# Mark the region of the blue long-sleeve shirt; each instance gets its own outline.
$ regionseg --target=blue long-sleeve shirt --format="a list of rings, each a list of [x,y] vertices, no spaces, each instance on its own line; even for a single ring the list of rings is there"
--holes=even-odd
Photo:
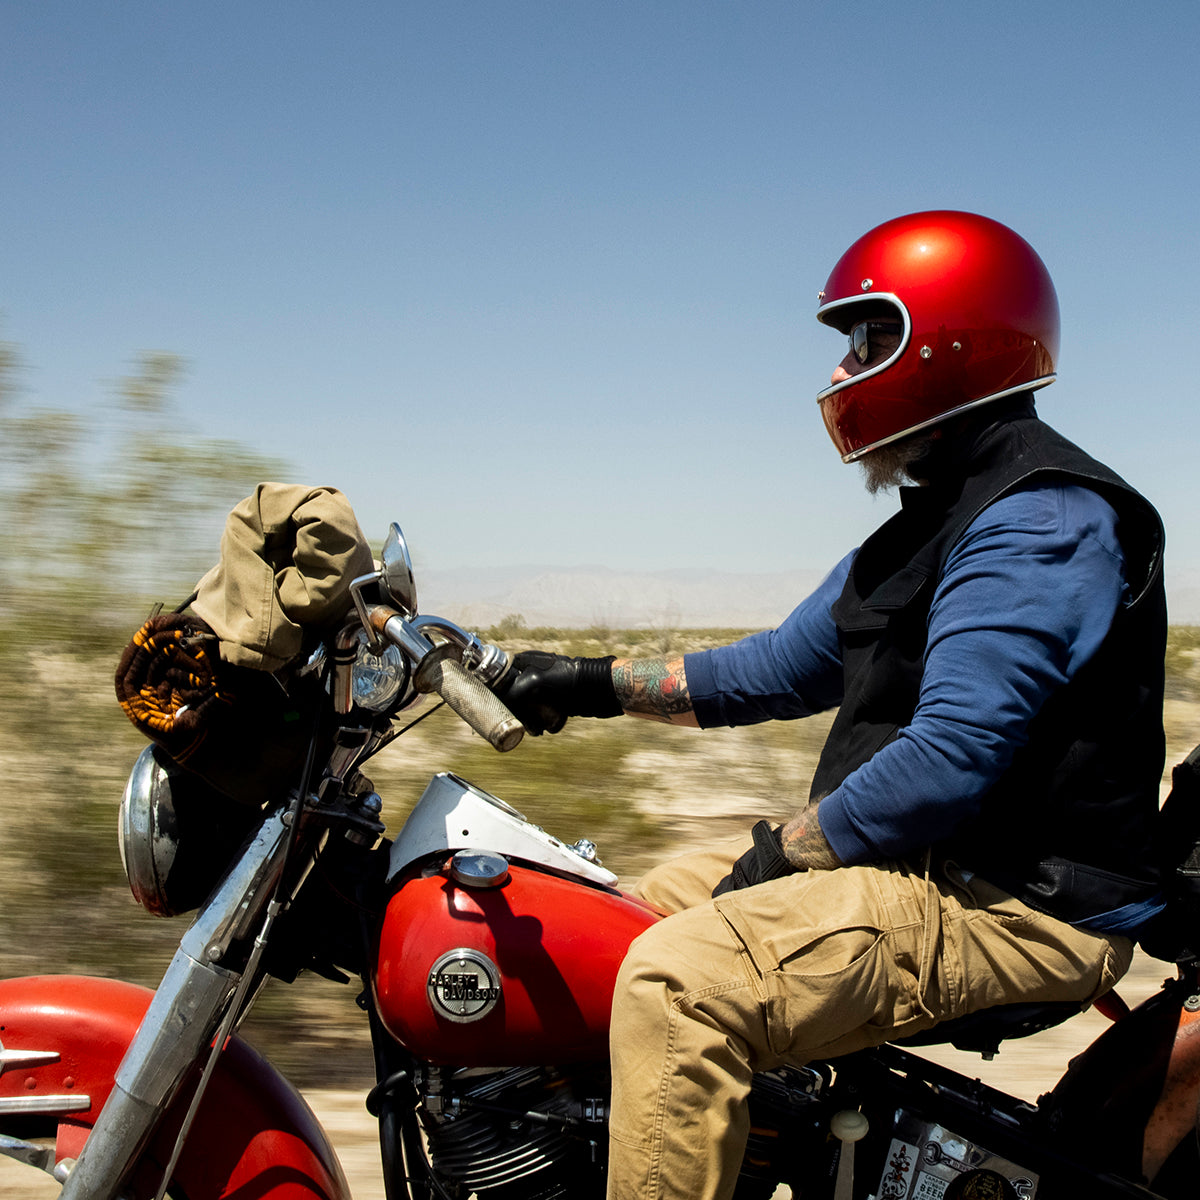
[[[982,799],[1027,740],[1029,724],[1051,694],[1068,682],[1100,647],[1127,592],[1115,511],[1098,493],[1076,485],[1043,485],[1011,494],[983,510],[950,553],[932,601],[921,688],[913,720],[889,743],[821,801],[821,829],[844,864],[901,856],[942,839],[977,812]],[[841,592],[855,552],[850,553],[780,627],[723,647],[686,656],[685,669],[695,714],[701,726],[753,724],[768,719],[792,719],[835,707],[841,700],[842,674],[838,635],[830,609]]]

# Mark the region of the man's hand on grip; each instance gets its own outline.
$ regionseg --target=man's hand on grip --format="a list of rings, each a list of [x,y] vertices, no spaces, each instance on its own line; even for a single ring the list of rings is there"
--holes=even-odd
[[[524,651],[515,656],[509,669],[493,689],[531,734],[537,736],[544,732],[555,733],[562,729],[567,718],[575,716],[608,717],[620,715],[623,711],[613,687],[611,666],[615,657],[592,658],[570,657],[543,651]]]

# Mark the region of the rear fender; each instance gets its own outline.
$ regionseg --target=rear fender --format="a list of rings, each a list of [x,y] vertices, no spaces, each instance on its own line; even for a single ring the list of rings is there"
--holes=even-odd
[[[113,1087],[115,1072],[149,1005],[153,992],[121,981],[75,976],[38,976],[0,981],[0,1126],[11,1114],[34,1112],[57,1124],[56,1159],[77,1157]],[[350,1200],[350,1193],[336,1156],[316,1118],[297,1091],[245,1043],[234,1038],[221,1056],[174,1175],[190,1200]],[[177,1102],[143,1157],[140,1169],[148,1179],[156,1164],[161,1172],[169,1158],[185,1105]]]
[[[1146,1124],[1143,1146],[1143,1174],[1146,1179],[1153,1181],[1177,1147],[1190,1135],[1195,1135],[1200,1128],[1200,996],[1193,991],[1180,1009],[1166,1065],[1161,1092]]]
[[[1175,1150],[1197,1132],[1200,1103],[1200,1000],[1195,983],[1181,978],[1167,984],[1137,1008],[1121,1017],[1075,1059],[1052,1093],[1038,1102],[1049,1114],[1058,1147],[1128,1178],[1153,1183]]]

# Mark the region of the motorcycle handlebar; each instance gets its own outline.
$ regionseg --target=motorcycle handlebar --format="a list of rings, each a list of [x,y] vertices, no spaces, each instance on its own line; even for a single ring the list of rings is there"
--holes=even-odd
[[[474,730],[498,750],[503,752],[516,748],[524,734],[524,727],[505,705],[480,678],[469,671],[457,660],[453,644],[434,645],[422,633],[393,610],[382,606],[375,606],[368,613],[369,623],[374,632],[399,646],[416,665],[414,684],[420,692],[436,694]]]
[[[414,682],[419,692],[435,692],[466,722],[499,751],[504,752],[515,748],[523,738],[524,728],[499,697],[454,659],[435,652],[424,659],[415,672]]]

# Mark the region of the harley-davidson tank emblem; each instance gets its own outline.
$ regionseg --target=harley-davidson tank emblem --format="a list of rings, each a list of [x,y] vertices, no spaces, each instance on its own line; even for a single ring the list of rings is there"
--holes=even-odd
[[[487,956],[478,951],[459,947],[440,956],[431,967],[426,988],[435,1013],[455,1022],[470,1022],[483,1018],[497,1005],[502,991],[498,968]]]

